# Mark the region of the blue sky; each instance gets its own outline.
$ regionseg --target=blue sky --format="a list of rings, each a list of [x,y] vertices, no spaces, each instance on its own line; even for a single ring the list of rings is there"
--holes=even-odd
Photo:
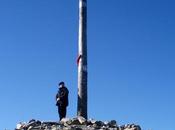
[[[100,120],[108,120],[115,119],[120,125],[130,123],[137,123],[145,130],[172,130],[174,126],[175,105],[174,101],[175,97],[175,50],[175,16],[174,18],[175,10],[174,6],[175,2],[172,0],[114,0],[108,1],[92,0],[88,0],[88,92],[88,117]],[[17,123],[21,121],[28,121],[31,119],[35,119],[43,121],[49,121],[47,120],[58,121],[57,109],[55,105],[55,95],[57,91],[57,85],[59,81],[65,81],[70,93],[69,97],[70,103],[67,116],[71,118],[76,116],[77,102],[77,69],[76,60],[78,48],[78,0],[16,0],[0,0],[0,101],[1,105],[0,114],[0,130],[6,129],[11,130],[15,128]]]

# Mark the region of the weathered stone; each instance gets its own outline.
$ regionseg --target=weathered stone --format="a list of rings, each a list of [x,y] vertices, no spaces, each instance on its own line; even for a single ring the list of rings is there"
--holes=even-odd
[[[135,130],[141,130],[141,128],[138,124],[136,127],[137,129]]]
[[[58,130],[59,128],[60,127],[57,128],[56,126],[52,126],[51,130]]]
[[[82,117],[78,117],[76,118],[71,119],[67,118],[63,118],[60,122],[43,122],[32,120],[28,122],[30,123],[20,123],[18,124],[16,129],[14,130],[98,130],[96,129],[101,130],[141,130],[140,126],[139,125],[131,124],[124,125],[119,127],[114,119],[109,122],[105,122],[93,120],[87,120]]]
[[[65,127],[61,130],[71,130],[71,127],[67,127],[69,126]]]
[[[72,121],[71,125],[81,125],[80,120],[79,122],[78,118],[73,118]]]
[[[72,124],[72,120],[68,118],[63,118],[60,122],[60,124],[64,125],[68,126],[66,125],[71,125]]]
[[[103,123],[107,126],[109,122],[107,121],[106,121]]]
[[[104,124],[102,121],[97,121],[94,123],[98,126],[102,127]]]
[[[111,120],[108,124],[108,126],[113,128],[117,127],[117,122],[115,120]]]
[[[61,124],[57,122],[53,122],[50,121],[46,122],[42,122],[43,125],[51,125],[49,126],[55,125],[59,125]]]
[[[83,117],[81,116],[79,116],[77,117],[79,122],[81,122],[79,123],[84,125],[87,124],[87,120]]]
[[[141,130],[141,127],[139,125],[131,124],[132,125],[129,124],[125,126],[124,130]]]
[[[89,121],[93,124],[95,124],[96,120],[92,119],[89,119]]]
[[[86,125],[88,126],[93,125],[91,121],[89,120],[88,119]]]
[[[100,129],[102,127],[97,125],[98,124],[93,124],[93,128],[96,129]]]
[[[82,128],[75,128],[75,130],[82,130]]]
[[[17,130],[24,129],[22,128],[26,127],[26,124],[28,123],[24,122],[21,122],[17,124],[16,129]]]

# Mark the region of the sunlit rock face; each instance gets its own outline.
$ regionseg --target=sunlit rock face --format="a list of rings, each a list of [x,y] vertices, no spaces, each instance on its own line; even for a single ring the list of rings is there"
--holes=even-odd
[[[130,124],[119,126],[115,120],[108,121],[102,122],[104,121],[99,121],[92,119],[86,120],[86,119],[82,117],[79,117],[71,119],[67,118],[63,118],[60,122],[43,122],[36,120],[33,119],[28,122],[29,123],[22,122],[18,123],[15,130],[141,130],[141,127],[138,125],[134,124]]]

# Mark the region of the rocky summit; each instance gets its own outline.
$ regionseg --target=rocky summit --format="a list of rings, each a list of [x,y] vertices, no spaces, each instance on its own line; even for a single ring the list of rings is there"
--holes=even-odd
[[[94,120],[92,119],[86,120],[86,119],[82,117],[79,117],[71,119],[67,118],[63,118],[60,122],[42,122],[38,120],[31,119],[28,123],[22,122],[18,123],[15,130],[98,130],[96,129],[103,130],[141,130],[141,127],[138,125],[134,124],[130,124],[119,126],[115,120],[107,121],[106,122]]]

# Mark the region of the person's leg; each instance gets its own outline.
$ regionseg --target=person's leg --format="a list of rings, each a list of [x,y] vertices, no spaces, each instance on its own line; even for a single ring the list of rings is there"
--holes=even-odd
[[[66,117],[66,113],[67,113],[66,107],[63,107],[63,112],[62,110],[63,114],[62,112],[64,119]]]
[[[62,114],[62,107],[60,106],[58,106],[58,111],[60,120],[60,122],[63,117]]]
[[[66,117],[66,115],[67,111],[65,106],[59,106],[58,110],[59,112],[60,122],[61,120],[61,119]]]

